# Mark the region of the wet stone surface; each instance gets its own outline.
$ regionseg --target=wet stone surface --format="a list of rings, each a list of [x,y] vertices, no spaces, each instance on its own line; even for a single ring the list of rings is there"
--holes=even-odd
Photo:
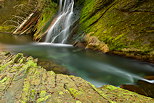
[[[44,102],[49,103],[125,103],[142,103],[140,102],[147,103],[153,103],[154,101],[152,98],[146,97],[123,89],[108,85],[104,86],[101,88],[97,88],[88,82],[84,80],[79,77],[71,76],[60,74],[55,74],[55,73],[51,71],[47,71],[43,68],[42,67],[37,65],[37,59],[33,59],[32,57],[24,57],[23,54],[18,53],[20,54],[13,55],[7,52],[1,52],[0,55],[0,103],[40,103]]]

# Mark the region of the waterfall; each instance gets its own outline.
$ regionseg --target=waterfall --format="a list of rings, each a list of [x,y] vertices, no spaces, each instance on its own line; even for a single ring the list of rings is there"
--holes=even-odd
[[[56,20],[51,27],[48,32],[46,36],[45,42],[50,43],[62,43],[62,44],[66,43],[70,33],[70,28],[72,21],[73,12],[74,4],[74,0],[59,0],[59,6],[58,17],[57,15]]]

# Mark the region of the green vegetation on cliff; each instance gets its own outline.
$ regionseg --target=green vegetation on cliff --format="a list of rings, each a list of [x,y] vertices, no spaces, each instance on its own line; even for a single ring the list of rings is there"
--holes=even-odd
[[[132,51],[138,51],[142,53],[149,53],[153,51],[154,49],[154,20],[154,4],[153,0],[85,0],[84,6],[82,10],[80,21],[80,27],[79,31],[80,31],[84,32],[84,36],[85,35],[91,32],[95,32],[92,35],[96,36],[100,40],[104,42],[109,46],[110,50],[122,50],[128,48]]]
[[[18,103],[16,102],[25,103],[32,103],[30,102],[39,103],[44,103],[42,102],[51,103],[65,103],[63,102],[70,103],[92,103],[90,102],[99,103],[142,103],[140,102],[147,103],[154,103],[154,99],[147,97],[116,87],[108,85],[101,88],[97,88],[88,82],[78,77],[64,75],[62,74],[55,74],[55,73],[51,71],[47,71],[43,68],[39,66],[37,66],[37,59],[33,59],[32,57],[24,57],[23,54],[11,55],[10,53],[2,52],[0,54],[0,103]]]
[[[54,2],[52,1],[54,0],[45,0],[39,3],[42,3],[39,5],[42,5],[41,9],[41,13],[40,17],[36,26],[36,32],[34,36],[34,39],[37,40],[42,39],[43,35],[44,37],[44,32],[46,32],[46,31],[51,24],[51,22],[53,19],[53,18],[55,15],[58,9],[57,7],[59,6]]]

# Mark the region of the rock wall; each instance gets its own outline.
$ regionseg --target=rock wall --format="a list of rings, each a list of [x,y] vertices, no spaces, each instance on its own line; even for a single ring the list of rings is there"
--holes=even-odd
[[[112,51],[121,51],[125,52],[123,54],[126,52],[134,52],[134,53],[143,55],[145,54],[151,56],[151,58],[154,57],[154,24],[154,1],[152,0],[85,0],[84,5],[81,11],[80,25],[78,34],[82,36],[86,35],[90,33],[91,33],[91,36],[96,36],[99,40],[105,42],[109,47],[111,52]]]

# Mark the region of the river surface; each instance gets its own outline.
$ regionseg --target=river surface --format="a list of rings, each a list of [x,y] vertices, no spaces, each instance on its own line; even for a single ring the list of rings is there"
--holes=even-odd
[[[124,58],[119,56],[104,54],[99,52],[77,48],[74,47],[70,45],[62,44],[41,43],[31,43],[33,44],[8,46],[8,49],[14,52],[21,52],[27,55],[30,55],[39,58],[41,58],[54,61],[58,64],[59,64],[65,67],[71,74],[76,76],[81,77],[86,80],[98,87],[100,87],[105,84],[109,84],[113,85],[118,86],[122,84],[133,84],[138,80],[146,80],[142,78],[147,75],[154,75],[154,65],[149,63],[141,62],[136,60]]]

